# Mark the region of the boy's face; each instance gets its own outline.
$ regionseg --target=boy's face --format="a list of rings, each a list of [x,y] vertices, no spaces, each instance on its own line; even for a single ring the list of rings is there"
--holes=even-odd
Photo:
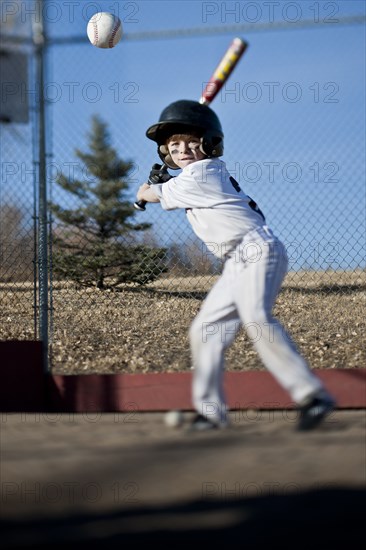
[[[183,168],[188,165],[199,160],[206,158],[206,156],[200,150],[200,138],[190,134],[178,134],[170,137],[167,142],[168,151],[173,161],[179,168]]]

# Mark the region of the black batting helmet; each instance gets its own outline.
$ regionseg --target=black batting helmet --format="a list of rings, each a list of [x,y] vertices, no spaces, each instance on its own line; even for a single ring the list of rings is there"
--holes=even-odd
[[[199,134],[201,141],[200,150],[209,157],[218,157],[223,155],[224,146],[223,143],[224,134],[219,120],[217,116],[211,108],[196,101],[188,100],[179,100],[167,106],[160,115],[159,122],[149,127],[146,132],[146,136],[158,144],[158,153],[163,162],[173,169],[179,168],[172,160],[169,154],[166,146],[166,142],[169,137],[174,134],[190,133]]]

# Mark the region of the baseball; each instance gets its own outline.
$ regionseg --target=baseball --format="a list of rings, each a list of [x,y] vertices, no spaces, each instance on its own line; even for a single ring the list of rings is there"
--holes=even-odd
[[[117,45],[121,38],[122,34],[122,26],[121,21],[118,16],[107,12],[98,12],[91,17],[87,25],[87,34],[90,41],[93,45],[99,48],[112,48]]]
[[[184,418],[183,415],[182,411],[178,410],[171,410],[167,412],[166,411],[164,418],[165,425],[169,427],[175,428],[180,427],[183,423]]]

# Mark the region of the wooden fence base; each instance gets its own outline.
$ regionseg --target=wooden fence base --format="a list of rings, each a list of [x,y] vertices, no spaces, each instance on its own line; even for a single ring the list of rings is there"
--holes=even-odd
[[[42,356],[42,343],[37,341],[0,341],[0,410],[4,412],[35,412],[39,411],[78,412],[93,412],[164,411],[172,409],[192,410],[191,397],[192,372],[177,373],[90,375],[52,375],[43,373]],[[288,409],[294,407],[288,395],[267,371],[249,371],[247,372],[226,372],[225,377],[225,389],[229,407],[233,410],[248,409]],[[314,370],[335,398],[339,409],[366,408],[366,369]]]

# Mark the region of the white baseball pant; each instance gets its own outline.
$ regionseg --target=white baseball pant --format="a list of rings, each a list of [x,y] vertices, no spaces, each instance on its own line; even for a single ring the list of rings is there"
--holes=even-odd
[[[308,397],[323,388],[321,381],[314,375],[279,321],[273,317],[272,310],[283,280],[287,271],[288,261],[285,247],[272,233],[268,228],[264,227],[247,235],[226,261],[222,274],[205,299],[199,312],[192,324],[189,332],[193,367],[193,385],[192,390],[193,404],[197,412],[219,422],[226,422],[227,405],[223,391],[224,351],[233,341],[240,327],[244,326],[253,344],[265,366],[288,393],[295,403],[300,403]]]

